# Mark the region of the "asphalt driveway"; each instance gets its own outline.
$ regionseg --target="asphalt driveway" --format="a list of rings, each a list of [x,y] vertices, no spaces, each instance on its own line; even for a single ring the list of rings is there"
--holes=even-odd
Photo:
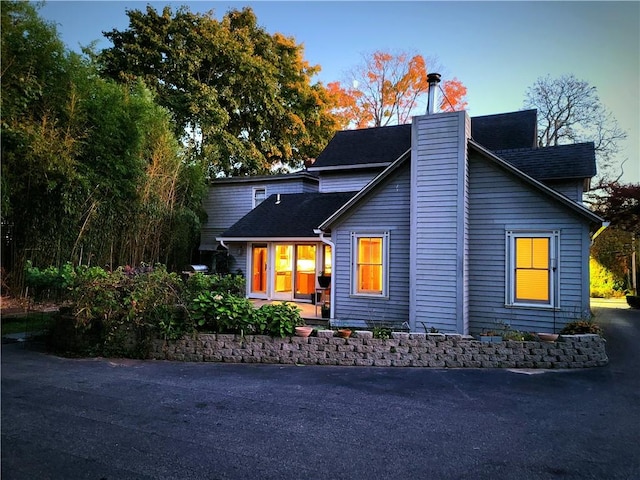
[[[40,353],[27,343],[2,345],[1,438],[1,479],[408,479],[640,479],[640,311],[629,310],[623,303],[599,302],[594,309],[608,339],[609,366],[578,371],[540,372],[470,369],[465,370],[212,364],[96,359],[66,359]]]

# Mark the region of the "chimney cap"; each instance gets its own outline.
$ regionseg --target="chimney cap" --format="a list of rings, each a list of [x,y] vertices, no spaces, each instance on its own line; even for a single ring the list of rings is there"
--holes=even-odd
[[[435,83],[436,84],[440,82],[441,80],[441,74],[437,73],[428,73],[427,78],[429,84]]]

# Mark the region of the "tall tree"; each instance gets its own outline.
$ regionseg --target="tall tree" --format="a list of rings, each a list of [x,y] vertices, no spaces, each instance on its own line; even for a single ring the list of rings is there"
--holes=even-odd
[[[557,78],[548,76],[538,78],[533,85],[528,88],[525,95],[525,107],[538,109],[538,142],[540,146],[547,146],[588,141],[594,142],[599,166],[599,176],[603,183],[611,180],[613,165],[613,158],[619,151],[618,142],[626,138],[626,133],[621,130],[613,116],[600,101],[596,88],[585,81],[577,79],[574,75],[564,75]]]
[[[31,259],[35,265],[61,264],[67,261],[116,265],[124,263],[169,261],[180,267],[190,261],[189,255],[199,223],[200,200],[205,177],[197,164],[184,162],[168,111],[157,104],[151,91],[140,82],[123,85],[100,78],[89,60],[68,52],[60,41],[55,28],[41,19],[33,5],[21,1],[2,3],[2,119],[1,123],[3,266],[14,275],[14,285],[19,283],[24,262]]]
[[[592,257],[620,278],[628,281],[627,288],[635,288],[637,293],[637,283],[640,267],[638,260],[638,252],[640,252],[640,184],[621,184],[617,182],[611,182],[604,185],[596,192],[592,196],[594,200],[593,207],[603,218],[610,222],[610,226],[603,234],[596,238],[591,250]]]
[[[267,173],[276,165],[299,167],[306,158],[317,156],[336,127],[335,121],[329,112],[328,97],[321,84],[311,84],[311,78],[319,70],[303,60],[303,47],[290,38],[279,34],[271,35],[257,25],[257,20],[251,8],[230,11],[218,22],[211,11],[205,14],[193,13],[183,6],[174,13],[168,6],[160,13],[148,5],[146,11],[128,10],[129,27],[122,31],[114,30],[105,34],[114,45],[99,55],[103,73],[119,81],[142,79],[155,92],[159,103],[171,111],[176,122],[176,131],[188,144],[191,157],[207,160],[211,175],[238,175]]]
[[[336,106],[335,112],[340,119],[342,126],[352,125],[357,128],[384,126],[390,124],[402,124],[408,122],[418,102],[428,92],[427,69],[425,58],[420,55],[411,55],[405,52],[394,54],[381,51],[376,51],[363,57],[363,63],[353,68],[349,73],[344,86],[339,81],[328,84],[329,93]],[[466,87],[457,79],[443,82],[442,88],[443,94],[440,105],[440,110],[453,111],[465,108]]]

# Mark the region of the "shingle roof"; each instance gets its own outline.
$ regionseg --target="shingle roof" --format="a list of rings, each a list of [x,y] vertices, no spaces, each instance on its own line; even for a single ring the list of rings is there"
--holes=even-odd
[[[553,180],[575,178],[592,178],[596,173],[596,166],[594,145],[592,142],[584,143],[546,147],[535,149],[500,151],[494,153],[525,173],[539,180]]]
[[[346,130],[337,132],[327,146],[318,157],[312,166],[311,170],[320,167],[345,166],[390,163],[411,147],[411,124],[352,130]]]
[[[492,151],[522,148],[535,148],[537,145],[537,110],[528,110],[492,115],[473,117],[471,120],[471,135],[474,140],[488,149]]]
[[[537,110],[525,110],[508,113],[475,117],[471,118],[471,128],[473,140],[487,149],[499,155],[534,178],[541,180],[569,178],[591,178],[595,173],[595,157],[592,144],[565,145],[556,147],[536,148],[537,136]],[[346,168],[376,164],[389,165],[411,147],[411,124],[343,131],[335,135],[310,169],[311,171],[335,168]]]
[[[336,193],[314,193],[280,194],[280,203],[276,203],[278,198],[277,194],[272,195],[255,208],[222,234],[220,238],[257,238],[280,237],[302,238],[317,237],[314,230],[353,196],[357,192],[340,192]]]

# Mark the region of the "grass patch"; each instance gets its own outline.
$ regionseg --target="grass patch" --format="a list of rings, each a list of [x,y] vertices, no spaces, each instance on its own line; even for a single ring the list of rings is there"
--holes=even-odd
[[[6,318],[2,318],[1,331],[2,335],[26,332],[36,332],[46,330],[52,327],[54,323],[54,318],[55,312],[37,312],[24,315]]]

